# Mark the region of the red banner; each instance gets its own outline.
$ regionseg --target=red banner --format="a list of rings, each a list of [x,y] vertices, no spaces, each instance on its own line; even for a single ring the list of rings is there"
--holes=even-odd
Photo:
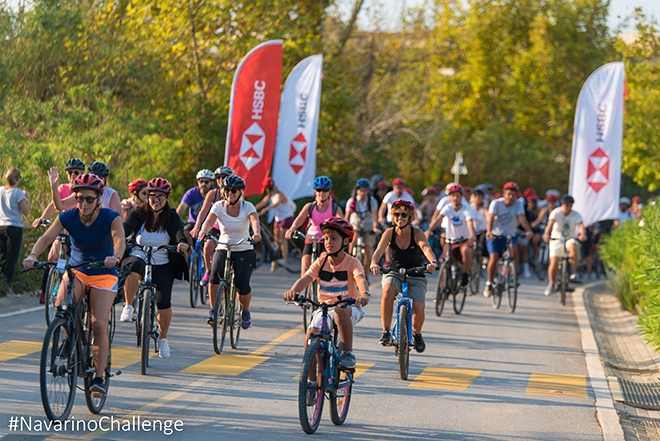
[[[236,174],[244,179],[247,185],[245,196],[261,194],[263,181],[269,174],[271,168],[276,138],[280,103],[282,64],[282,40],[273,40],[260,44],[248,53],[238,66],[233,82],[228,122],[227,142],[225,152],[225,164],[235,170]]]

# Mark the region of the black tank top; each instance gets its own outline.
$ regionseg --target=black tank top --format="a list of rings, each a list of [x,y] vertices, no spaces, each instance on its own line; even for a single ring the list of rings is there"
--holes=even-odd
[[[406,249],[402,249],[397,245],[396,240],[397,236],[396,231],[396,226],[392,231],[392,237],[389,245],[391,258],[390,268],[398,269],[403,268],[408,269],[422,266],[422,251],[414,239],[414,231],[411,225],[411,239],[410,244]],[[425,277],[422,272],[413,274],[413,276],[420,277]]]

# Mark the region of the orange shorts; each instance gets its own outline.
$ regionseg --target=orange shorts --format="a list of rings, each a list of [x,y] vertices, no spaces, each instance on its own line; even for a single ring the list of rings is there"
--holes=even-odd
[[[116,293],[118,288],[118,277],[114,275],[110,274],[96,275],[87,275],[77,270],[72,270],[78,280],[79,280],[84,284],[87,289],[92,288],[92,287],[97,289],[104,290]]]

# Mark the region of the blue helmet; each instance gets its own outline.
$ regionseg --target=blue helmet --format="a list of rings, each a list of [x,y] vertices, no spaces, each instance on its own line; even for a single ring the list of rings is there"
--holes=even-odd
[[[332,181],[326,176],[318,176],[313,182],[313,187],[314,189],[321,188],[331,188],[332,186]]]
[[[367,179],[361,178],[363,179],[358,179],[356,183],[356,188],[370,188],[370,183]]]

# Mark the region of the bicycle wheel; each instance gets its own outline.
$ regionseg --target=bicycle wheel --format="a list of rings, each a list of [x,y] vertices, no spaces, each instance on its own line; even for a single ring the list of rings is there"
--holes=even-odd
[[[561,305],[566,305],[566,291],[568,283],[568,263],[567,259],[562,258],[560,273],[560,301]]]
[[[262,242],[257,242],[253,244],[254,250],[256,254],[256,260],[255,269],[259,267],[264,261],[266,256],[266,245]]]
[[[537,270],[537,276],[541,282],[545,279],[548,273],[549,260],[548,255],[548,248],[546,242],[542,242],[539,247],[539,248],[536,266]]]
[[[329,395],[329,409],[332,422],[336,425],[341,425],[345,422],[348,412],[351,397],[354,372],[344,371],[340,370],[337,362],[336,362],[333,371],[333,380],[334,390],[331,391]]]
[[[455,314],[460,315],[463,309],[466,299],[467,287],[454,286],[453,288],[455,289],[453,297],[453,307]],[[460,285],[460,281],[456,281],[456,285]]]
[[[62,280],[62,276],[54,267],[50,267],[46,285],[45,316],[47,327],[51,323],[55,316],[56,312],[56,304],[55,304],[60,284]]]
[[[153,294],[150,288],[142,289],[142,304],[141,329],[141,360],[140,371],[141,375],[146,375],[146,369],[148,366],[149,352],[151,328],[151,297]]]
[[[478,249],[474,252],[473,256],[469,275],[470,279],[469,285],[471,294],[474,295],[478,294],[480,291],[480,283],[482,271],[481,265],[482,261],[481,251]]]
[[[409,320],[410,312],[408,306],[404,303],[399,306],[399,316],[398,320],[399,324],[397,331],[398,331],[398,367],[401,380],[407,380],[409,367],[409,355],[410,351],[409,340]]]
[[[190,268],[189,273],[189,294],[190,306],[195,309],[199,296],[200,289],[199,280],[199,266],[200,256],[198,252],[193,252],[191,260]]]
[[[242,317],[242,310],[237,292],[235,287],[234,287],[231,294],[232,310],[233,313],[229,324],[230,326],[230,344],[233,349],[237,349],[241,328]]]
[[[494,291],[491,297],[491,306],[495,309],[499,309],[501,304],[502,294],[504,288],[503,284],[506,279],[506,266],[498,262],[497,270],[498,270],[497,278],[494,282]]]
[[[43,408],[49,420],[54,421],[65,421],[69,415],[74,402],[78,372],[77,341],[75,336],[68,327],[67,322],[64,318],[55,317],[47,329],[42,348],[40,366],[40,388]]]
[[[317,429],[321,418],[324,400],[323,355],[323,349],[321,343],[314,339],[307,347],[302,363],[299,380],[298,406],[300,423],[304,432],[308,434],[313,434]],[[313,382],[307,380],[311,377],[317,379]]]
[[[102,410],[105,403],[109,387],[111,367],[111,346],[109,346],[107,363],[103,377],[103,382],[106,392],[105,396],[95,396],[91,393],[90,389],[92,381],[96,373],[84,377],[84,386],[85,398],[88,409],[94,414],[98,414]],[[90,347],[82,353],[89,354],[89,359],[86,365],[95,370],[95,367],[91,353]]]
[[[436,315],[439,317],[443,313],[444,305],[446,300],[450,289],[451,283],[451,272],[447,262],[443,262],[440,268],[436,291],[435,308]]]
[[[511,313],[515,312],[516,305],[517,299],[517,285],[518,287],[516,270],[515,266],[515,262],[512,261],[508,263],[507,280],[506,279],[507,300],[507,307]]]
[[[213,343],[215,354],[221,354],[224,344],[227,329],[226,326],[226,310],[228,306],[226,303],[227,293],[227,283],[223,280],[218,287],[215,298],[213,324]]]

